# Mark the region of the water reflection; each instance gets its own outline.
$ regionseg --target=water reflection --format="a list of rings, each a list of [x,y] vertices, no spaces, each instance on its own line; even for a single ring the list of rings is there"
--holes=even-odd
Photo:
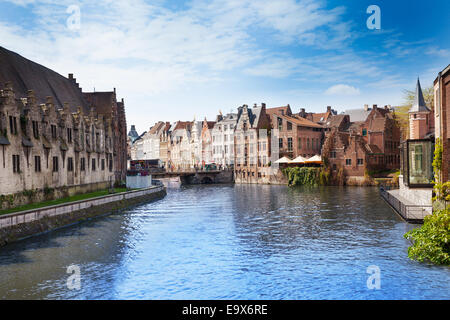
[[[408,244],[402,235],[413,226],[403,223],[378,196],[375,188],[288,188],[284,186],[224,185],[183,187],[177,190],[171,189],[165,199],[126,210],[120,213],[32,238],[0,249],[0,298],[139,299],[423,299],[450,299],[450,272],[448,268],[416,263],[407,259],[406,252]],[[79,265],[82,273],[82,289],[77,291],[68,290],[66,268],[73,263]],[[382,270],[382,289],[377,291],[368,290],[366,268],[374,263]]]

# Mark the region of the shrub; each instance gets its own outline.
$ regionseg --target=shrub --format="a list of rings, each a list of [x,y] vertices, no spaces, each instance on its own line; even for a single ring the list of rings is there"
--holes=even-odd
[[[419,228],[410,231],[404,235],[406,239],[413,241],[413,245],[408,248],[408,256],[412,259],[422,262],[427,261],[440,265],[450,265],[450,208],[425,217],[423,226]]]

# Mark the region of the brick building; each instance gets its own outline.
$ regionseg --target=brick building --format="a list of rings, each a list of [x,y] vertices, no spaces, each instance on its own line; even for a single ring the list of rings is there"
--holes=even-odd
[[[26,190],[42,190],[46,188],[57,188],[81,185],[97,185],[125,179],[127,155],[127,139],[124,103],[116,101],[116,92],[90,93],[83,93],[71,74],[67,79],[53,71],[0,47],[0,94],[0,130],[1,159],[0,181],[2,195],[20,193]]]
[[[270,118],[273,134],[278,136],[278,142],[279,158],[285,156],[291,159],[301,156],[309,158],[315,155],[321,154],[323,138],[324,127],[317,123],[313,122],[298,115],[293,114],[289,105],[284,107],[268,108],[266,112]],[[311,119],[316,118],[320,121],[329,117],[323,115],[319,117],[312,116]]]
[[[450,65],[449,65],[440,72],[434,82],[434,100],[435,106],[434,110],[435,114],[435,131],[436,137],[440,139],[443,145],[442,174],[441,181],[450,181],[450,176],[449,172],[450,168]]]
[[[328,160],[334,174],[340,169],[341,167],[345,176],[350,177],[363,177],[367,171],[396,169],[400,167],[400,153],[399,149],[400,141],[400,130],[395,120],[391,111],[388,107],[379,108],[375,104],[364,121],[354,122],[350,122],[350,115],[344,114],[334,116],[326,123],[327,131],[325,140],[321,155]]]
[[[434,132],[434,116],[429,108],[426,106],[421,87],[419,79],[417,80],[415,96],[412,106],[409,111],[409,139],[423,139]]]

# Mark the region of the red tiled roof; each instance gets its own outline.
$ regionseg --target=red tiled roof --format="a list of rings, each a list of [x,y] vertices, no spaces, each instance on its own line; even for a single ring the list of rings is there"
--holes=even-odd
[[[290,121],[296,124],[297,125],[306,127],[323,128],[323,126],[301,117],[297,115],[287,116],[283,116],[279,115],[280,117],[286,119],[284,120]]]
[[[266,114],[270,115],[271,116],[274,114],[284,115],[288,115],[292,113],[289,104],[288,106],[284,106],[271,108],[266,108]]]

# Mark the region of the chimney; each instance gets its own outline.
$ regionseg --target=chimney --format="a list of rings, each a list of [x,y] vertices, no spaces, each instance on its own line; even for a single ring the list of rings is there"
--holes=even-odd
[[[266,104],[265,103],[261,103],[262,107],[265,108],[266,106]]]
[[[73,73],[69,73],[68,75],[68,79],[71,80],[75,79],[73,77]]]
[[[376,110],[377,108],[377,104],[373,104],[373,109]]]
[[[368,111],[368,107],[369,109],[368,104],[365,104],[364,106],[364,110],[367,111]]]

